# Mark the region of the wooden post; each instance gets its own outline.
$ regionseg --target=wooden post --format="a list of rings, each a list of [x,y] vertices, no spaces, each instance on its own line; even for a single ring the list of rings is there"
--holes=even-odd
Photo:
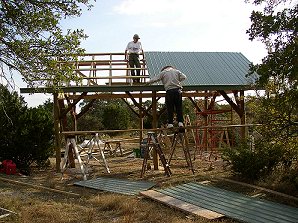
[[[157,128],[157,106],[156,91],[153,91],[152,94],[152,118],[153,116],[152,124],[152,128]],[[157,153],[155,149],[153,149],[153,160],[154,170],[158,170],[159,165],[159,161]]]
[[[246,119],[244,105],[244,90],[241,90],[240,93],[240,107],[241,115],[240,119],[241,121],[241,125],[245,125],[246,123]],[[244,140],[246,136],[246,128],[247,127],[243,126],[241,128],[241,136],[242,140]]]
[[[207,144],[208,138],[208,132],[207,128],[204,128],[203,133],[203,146],[206,152],[208,149],[208,142]],[[208,106],[208,97],[209,96],[205,96],[204,101],[204,111],[207,112]],[[204,115],[203,117],[204,121],[204,125],[207,126],[208,124],[208,116],[206,112],[206,116]],[[207,95],[207,91],[205,92],[206,94]]]
[[[142,130],[140,131],[139,132],[140,146],[143,139],[143,131],[142,131],[144,127],[143,124],[144,117],[142,109],[141,110],[142,104],[142,96],[141,98],[142,92],[140,92],[139,105],[140,105],[139,114],[139,128]]]
[[[61,161],[61,146],[60,129],[59,111],[58,102],[58,93],[54,93],[53,96],[54,106],[53,104],[54,122],[55,138],[55,142],[56,160],[56,171],[59,172],[61,171],[60,165]]]

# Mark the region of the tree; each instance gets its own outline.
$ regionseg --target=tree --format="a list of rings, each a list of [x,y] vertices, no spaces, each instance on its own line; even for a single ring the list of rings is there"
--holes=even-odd
[[[106,129],[115,130],[119,130],[117,129],[123,130],[128,128],[129,124],[129,113],[127,108],[116,104],[111,104],[107,106],[106,106],[103,111],[103,123]]]
[[[1,125],[0,132],[0,159],[11,159],[10,151],[15,149],[14,143],[17,138],[18,128],[20,121],[20,114],[24,114],[27,108],[26,104],[23,98],[18,96],[17,92],[10,92],[7,88],[0,84],[0,127]]]
[[[278,179],[283,181],[285,176],[290,174],[289,170],[293,170],[292,176],[288,178],[298,188],[297,160],[298,156],[298,88],[297,84],[298,80],[298,39],[297,35],[298,29],[298,5],[289,0],[257,0],[247,1],[257,5],[264,5],[263,12],[257,11],[253,11],[251,15],[252,26],[247,30],[250,40],[261,40],[267,47],[268,51],[268,55],[262,60],[262,64],[253,65],[250,71],[255,71],[259,74],[258,85],[267,90],[265,96],[260,96],[249,102],[250,107],[250,111],[253,115],[253,123],[261,123],[262,125],[255,130],[259,136],[255,141],[252,147],[239,150],[234,158],[232,154],[227,153],[232,161],[239,160],[239,153],[244,158],[255,164],[260,164],[259,160],[262,159],[262,165],[254,165],[255,173],[269,173],[262,170],[273,170],[274,168],[283,167],[284,173],[279,175],[284,178]],[[244,175],[248,167],[241,168]],[[260,177],[255,174],[253,178]],[[276,159],[272,160],[273,156]]]
[[[0,112],[0,123],[1,127],[0,134],[0,160],[11,159],[17,164],[18,169],[29,171],[31,164],[35,162],[39,165],[43,164],[53,153],[53,125],[52,110],[49,110],[49,104],[47,101],[44,105],[37,108],[28,108],[22,97],[19,97],[16,92],[10,92],[7,88],[0,84],[0,103],[1,107]]]
[[[272,93],[281,93],[288,90],[297,90],[298,78],[298,68],[297,64],[298,50],[298,5],[294,4],[291,8],[291,0],[277,0],[273,1],[265,0],[254,0],[253,3],[257,5],[264,3],[265,5],[263,12],[257,11],[253,11],[251,15],[251,20],[252,24],[250,28],[247,32],[251,41],[257,39],[263,42],[268,47],[268,55],[263,59],[262,64],[254,66],[254,68],[260,76],[259,81],[260,86],[264,86],[270,83],[274,88]],[[252,2],[248,0],[247,2]]]
[[[252,11],[251,18],[252,23],[251,28],[247,31],[251,40],[260,39],[268,48],[268,55],[263,59],[263,63],[252,67],[260,76],[258,83],[261,86],[266,88],[266,97],[260,98],[261,106],[258,110],[259,119],[266,125],[268,139],[275,139],[275,141],[289,142],[291,148],[296,150],[297,148],[293,147],[293,142],[297,142],[298,132],[298,111],[297,107],[298,103],[298,38],[298,4],[291,5],[292,1],[288,0],[267,1],[265,0],[254,0],[253,3],[257,5],[265,3],[263,12]],[[289,145],[284,146],[289,147]]]
[[[78,5],[82,4],[86,6],[90,9],[91,5],[88,0],[72,0],[68,1],[58,0],[8,0],[0,0],[0,15],[1,19],[0,24],[0,56],[1,76],[6,77],[7,73],[4,68],[8,68],[9,71],[17,71],[23,76],[23,80],[30,86],[33,87],[33,81],[39,81],[52,87],[56,87],[63,82],[76,79],[72,72],[73,68],[72,65],[64,63],[58,65],[58,61],[72,61],[76,60],[78,55],[82,53],[83,49],[79,48],[81,40],[87,37],[82,30],[68,30],[67,34],[63,34],[62,30],[59,26],[59,20],[69,17],[80,16],[82,12]]]

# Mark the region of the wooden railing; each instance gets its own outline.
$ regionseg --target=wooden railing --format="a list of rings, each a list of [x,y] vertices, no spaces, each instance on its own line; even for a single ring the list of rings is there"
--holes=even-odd
[[[60,64],[66,63],[75,65],[75,73],[80,79],[80,83],[72,83],[72,82],[65,84],[68,86],[83,86],[106,85],[110,86],[115,85],[135,85],[132,80],[135,78],[140,78],[140,84],[144,84],[149,77],[147,71],[145,56],[141,53],[140,58],[141,68],[130,68],[128,62],[125,58],[125,53],[95,53],[93,54],[85,54],[79,58],[79,60],[75,62],[71,62],[59,61]],[[134,70],[141,70],[140,76],[131,76],[129,71]]]

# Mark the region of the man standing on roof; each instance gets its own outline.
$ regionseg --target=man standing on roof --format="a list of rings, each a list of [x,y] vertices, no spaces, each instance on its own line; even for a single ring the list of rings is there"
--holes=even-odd
[[[133,41],[129,42],[126,48],[125,53],[125,57],[126,61],[128,58],[130,68],[135,68],[133,67],[140,68],[141,68],[139,57],[139,54],[143,53],[141,42],[137,41],[140,39],[137,33],[133,37]],[[139,77],[138,79],[133,79],[134,84],[135,83],[139,83],[140,81]],[[135,70],[131,70],[131,75],[134,76],[135,76]],[[137,76],[140,76],[140,70],[136,70]]]
[[[168,117],[168,123],[167,127],[169,128],[173,128],[174,109],[175,110],[176,110],[178,125],[179,127],[183,127],[183,122],[182,101],[182,86],[181,82],[185,80],[186,79],[186,75],[172,66],[166,66],[161,69],[161,73],[154,77],[150,79],[151,80],[147,83],[149,84],[160,81],[162,81],[163,84],[166,91],[165,101],[167,109]]]

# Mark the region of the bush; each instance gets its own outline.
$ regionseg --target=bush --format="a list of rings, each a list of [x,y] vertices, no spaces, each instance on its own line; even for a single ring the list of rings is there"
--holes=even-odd
[[[28,173],[30,169],[30,165],[34,163],[38,165],[43,165],[53,153],[53,123],[52,112],[44,106],[41,106],[37,108],[27,108],[23,98],[19,97],[15,92],[10,93],[4,86],[0,86],[1,93],[0,102],[2,108],[0,111],[0,122],[1,126],[0,135],[0,159],[3,160],[8,159],[13,160],[16,164],[18,169],[26,173]]]
[[[263,176],[271,173],[278,164],[282,161],[283,153],[284,153],[281,147],[271,144],[267,144],[259,140],[255,142],[255,145],[252,145],[247,141],[240,143],[240,145],[234,148],[224,148],[222,158],[230,164],[233,172],[238,175],[249,180],[256,180]]]
[[[52,113],[41,107],[37,108],[30,108],[22,115],[21,120],[21,125],[19,129],[19,139],[16,143],[16,148],[11,152],[14,152],[14,160],[21,168],[28,169],[31,164],[35,162],[38,166],[44,166],[44,164],[51,155],[53,155],[54,148],[53,147],[53,124]]]

